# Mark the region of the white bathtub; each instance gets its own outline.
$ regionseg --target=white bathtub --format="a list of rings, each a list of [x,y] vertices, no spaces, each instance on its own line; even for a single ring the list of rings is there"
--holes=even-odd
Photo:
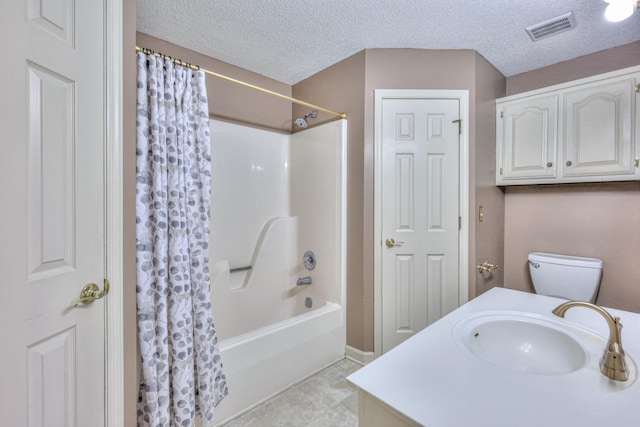
[[[214,425],[220,425],[256,406],[268,398],[344,357],[346,340],[345,302],[346,298],[346,185],[345,181],[346,121],[340,120],[288,136],[226,123],[212,122],[212,225],[211,246],[212,300],[214,317],[229,394],[216,408]],[[312,250],[318,260],[315,269],[307,270],[303,264],[303,253]],[[295,286],[300,277],[311,277],[313,284]],[[314,301],[311,309],[304,304],[307,297]],[[235,268],[250,267],[242,270],[231,272]]]
[[[220,342],[221,353],[230,394],[217,406],[215,414],[216,425],[220,425],[256,406],[271,396],[304,379],[336,361],[344,357],[345,343],[344,311],[342,306],[329,302],[324,305],[308,312],[254,331]]]

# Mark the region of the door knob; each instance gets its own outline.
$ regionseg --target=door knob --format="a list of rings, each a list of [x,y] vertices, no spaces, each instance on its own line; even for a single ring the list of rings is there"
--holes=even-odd
[[[100,290],[99,286],[94,283],[90,283],[84,286],[81,291],[80,296],[78,300],[74,302],[73,307],[77,307],[81,305],[87,305],[92,303],[96,300],[101,298],[108,294],[110,287],[109,281],[106,279],[104,279],[104,288]]]
[[[386,239],[385,243],[388,248],[391,248],[397,246],[402,246],[403,243],[405,243],[401,241],[397,242],[392,238],[387,238],[389,239]]]

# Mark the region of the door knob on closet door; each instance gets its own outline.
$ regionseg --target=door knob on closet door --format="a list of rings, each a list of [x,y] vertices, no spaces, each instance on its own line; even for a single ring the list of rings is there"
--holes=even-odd
[[[387,238],[389,239],[386,239],[385,243],[388,248],[390,248],[398,246],[402,246],[403,243],[405,243],[401,241],[397,242],[392,238]]]

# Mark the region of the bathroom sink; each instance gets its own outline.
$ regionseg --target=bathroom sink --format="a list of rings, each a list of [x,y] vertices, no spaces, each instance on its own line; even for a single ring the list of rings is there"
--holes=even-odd
[[[453,330],[453,338],[459,346],[484,361],[508,370],[532,374],[547,375],[558,375],[571,373],[583,367],[587,362],[587,353],[576,337],[566,325],[541,316],[524,313],[502,312],[480,314],[463,319]]]

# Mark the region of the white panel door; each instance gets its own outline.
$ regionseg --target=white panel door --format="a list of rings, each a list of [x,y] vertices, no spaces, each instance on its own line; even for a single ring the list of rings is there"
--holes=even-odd
[[[460,101],[455,99],[406,99],[384,98],[382,102],[382,243],[382,352],[387,351],[451,311],[458,307],[459,225],[459,137]]]
[[[8,0],[3,3],[0,31],[4,63],[0,70],[3,99],[0,109],[2,148],[0,171],[2,175],[0,221],[0,323],[2,330],[0,353],[0,424],[4,426],[104,426],[105,348],[105,299],[75,308],[71,307],[84,285],[94,282],[102,289],[105,269],[104,230],[104,63],[103,59],[104,5],[103,0]]]

